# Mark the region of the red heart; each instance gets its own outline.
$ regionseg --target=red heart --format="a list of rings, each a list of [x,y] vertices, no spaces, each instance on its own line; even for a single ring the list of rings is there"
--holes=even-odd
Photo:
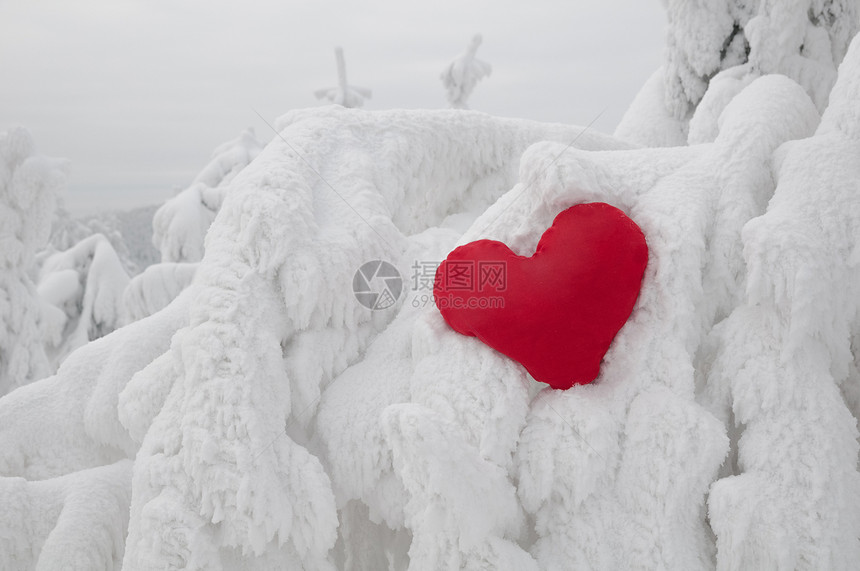
[[[447,323],[457,332],[478,338],[486,344],[522,364],[535,379],[558,389],[589,383],[597,377],[601,361],[615,336],[630,316],[639,293],[648,257],[648,249],[642,230],[619,209],[604,203],[589,203],[573,206],[560,213],[539,241],[535,254],[531,257],[517,256],[502,241],[480,240],[455,248],[437,270],[434,288],[436,304]]]

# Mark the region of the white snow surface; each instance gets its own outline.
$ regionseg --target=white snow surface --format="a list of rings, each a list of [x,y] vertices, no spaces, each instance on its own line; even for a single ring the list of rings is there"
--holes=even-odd
[[[113,464],[75,472],[51,480],[31,481],[15,477],[0,477],[0,500],[4,507],[0,515],[0,565],[4,569],[14,570],[87,569],[94,571],[113,571],[122,560],[125,536],[128,524],[129,486],[132,464],[131,460],[123,460]]]
[[[659,147],[668,147],[685,145],[687,138],[688,126],[685,121],[676,118],[666,106],[666,69],[662,67],[653,73],[640,90],[632,103],[625,113],[615,130],[614,135],[620,138],[642,146]]]
[[[0,499],[10,515],[0,517],[0,541],[8,560],[38,569],[373,570],[752,569],[851,570],[860,558],[860,482],[856,420],[860,411],[860,371],[855,355],[860,315],[860,43],[858,39],[847,53],[825,107],[801,80],[784,75],[725,71],[701,97],[692,119],[675,118],[652,104],[671,68],[651,80],[641,108],[660,112],[627,131],[661,136],[664,146],[639,147],[578,127],[502,119],[468,111],[358,111],[335,106],[292,112],[276,121],[280,135],[216,193],[221,201],[190,285],[173,302],[141,300],[140,313],[154,313],[74,351],[54,375],[0,397]],[[533,381],[522,366],[446,325],[425,291],[411,284],[414,267],[441,260],[455,245],[482,238],[502,240],[518,254],[529,255],[556,214],[576,203],[604,200],[622,209],[644,230],[651,255],[636,309],[613,343],[594,384],[557,392]],[[393,308],[371,312],[354,300],[352,275],[365,261],[392,261],[407,288]],[[63,300],[72,294],[71,274],[59,274],[44,286],[46,299]],[[81,557],[58,564],[58,544]],[[98,508],[78,503],[82,496],[99,498]],[[672,132],[697,143],[683,147]],[[179,266],[152,271],[179,275]]]

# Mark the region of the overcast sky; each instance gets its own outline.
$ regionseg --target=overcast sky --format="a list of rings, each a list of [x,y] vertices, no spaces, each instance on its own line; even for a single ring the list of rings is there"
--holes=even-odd
[[[255,109],[270,121],[291,109],[321,105],[312,92],[336,84],[334,46],[344,46],[349,82],[374,90],[365,109],[410,108],[443,108],[447,106],[439,75],[447,62],[464,50],[475,32],[484,36],[477,56],[493,66],[492,76],[478,85],[470,101],[471,108],[492,114],[585,125],[605,110],[593,128],[610,133],[643,82],[661,63],[666,22],[660,0],[431,0],[419,3],[402,0],[288,2],[203,0],[0,0],[0,131],[19,124],[30,129],[42,154],[70,158],[73,166],[64,202],[74,214],[160,202],[185,186],[206,163],[213,149],[251,125],[262,142],[274,135],[255,113]]]

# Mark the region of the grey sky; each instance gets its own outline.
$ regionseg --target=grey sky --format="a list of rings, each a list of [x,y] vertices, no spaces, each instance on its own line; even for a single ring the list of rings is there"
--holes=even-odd
[[[476,32],[484,36],[477,56],[493,65],[493,76],[477,85],[469,106],[493,114],[585,125],[606,109],[593,128],[610,133],[643,82],[661,63],[666,18],[659,0],[426,1],[292,2],[201,0],[110,1],[106,0],[2,0],[0,12],[0,129],[22,124],[31,130],[41,153],[73,160],[66,205],[74,213],[160,202],[185,185],[207,161],[214,147],[252,125],[261,141],[268,141],[273,135],[253,110],[272,120],[290,109],[320,105],[312,91],[336,84],[334,46],[344,47],[349,81],[374,90],[365,109],[447,107],[439,75],[447,62],[463,50]]]

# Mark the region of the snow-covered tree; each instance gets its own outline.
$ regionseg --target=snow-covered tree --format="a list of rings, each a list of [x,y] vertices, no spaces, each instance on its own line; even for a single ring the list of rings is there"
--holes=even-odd
[[[476,52],[482,41],[482,36],[478,33],[472,39],[466,51],[458,56],[446,66],[440,77],[446,90],[448,101],[452,108],[468,109],[468,100],[478,81],[491,75],[491,66],[476,57]]]
[[[67,250],[86,238],[95,234],[100,234],[107,238],[130,275],[135,275],[150,265],[159,261],[160,255],[152,243],[152,222],[157,206],[153,205],[118,211],[100,212],[82,217],[73,217],[63,208],[61,200],[51,233],[50,246],[57,251]]]
[[[3,324],[0,330],[0,394],[53,373],[66,356],[75,349],[116,329],[123,314],[122,295],[129,282],[128,269],[136,267],[116,226],[106,226],[100,219],[92,218],[85,222],[72,220],[61,208],[57,217],[58,192],[64,181],[68,162],[49,159],[36,155],[33,140],[27,131],[21,128],[0,134],[0,257],[4,265],[0,273],[0,312]],[[94,227],[111,230],[111,239],[93,232]],[[127,255],[123,263],[114,245]]]
[[[828,96],[836,78],[836,71],[860,25],[860,5],[854,0],[706,0],[691,2],[684,0],[664,0],[669,20],[666,63],[644,87],[616,130],[617,136],[645,145],[676,145],[686,143],[689,130],[694,130],[691,143],[702,142],[702,129],[693,125],[697,121],[708,124],[704,137],[713,137],[716,118],[730,99],[757,77],[776,73],[786,75],[804,87],[821,112],[827,106]],[[697,119],[696,114],[706,117]]]
[[[122,295],[122,323],[128,323],[133,322],[158,312],[175,299],[184,289],[190,285],[198,267],[198,263],[177,263],[166,262],[152,265],[130,280]]]
[[[860,557],[860,432],[860,249],[860,38],[852,40],[822,114],[808,85],[784,74],[725,75],[717,91],[714,77],[688,125],[694,145],[642,147],[579,127],[536,123],[469,112],[398,110],[372,113],[333,106],[291,112],[277,121],[285,139],[275,138],[232,184],[208,233],[205,254],[190,285],[164,308],[73,352],[54,375],[0,398],[0,508],[0,564],[23,561],[51,569],[66,548],[73,569],[305,570],[544,569],[719,570],[779,569],[853,571]],[[351,288],[356,270],[369,260],[387,259],[406,277],[419,261],[441,261],[456,245],[486,238],[504,241],[518,255],[530,256],[555,215],[574,204],[603,201],[622,209],[643,229],[649,248],[648,266],[635,309],[605,355],[596,383],[560,391],[537,384],[522,366],[474,338],[457,334],[416,290],[387,310],[371,311],[356,301]],[[634,105],[655,134],[669,135],[669,109]],[[186,268],[176,266],[161,279],[167,296]],[[557,303],[578,302],[559,290]]]
[[[372,94],[371,90],[366,88],[348,84],[346,73],[346,66],[342,47],[336,47],[335,51],[338,80],[338,86],[320,89],[314,92],[315,96],[319,99],[326,99],[331,102],[349,108],[357,108],[362,106],[365,99],[370,99]]]
[[[199,262],[203,257],[205,235],[220,207],[230,182],[258,155],[262,147],[256,139],[253,128],[248,128],[237,137],[218,146],[213,152],[212,159],[193,180],[190,186],[169,200],[157,210],[153,219],[153,244],[160,250],[162,262]]]
[[[63,252],[46,251],[42,253],[37,290],[41,299],[49,305],[55,317],[52,321],[56,333],[48,344],[48,353],[55,368],[73,350],[116,329],[121,324],[123,293],[130,279],[119,257],[108,239],[100,234],[93,234]]]
[[[44,349],[44,342],[51,326],[43,304],[36,293],[34,278],[36,253],[47,244],[58,191],[65,179],[66,163],[36,155],[34,140],[24,128],[16,128],[6,132],[0,132],[0,323],[0,395],[51,372],[51,367]]]

